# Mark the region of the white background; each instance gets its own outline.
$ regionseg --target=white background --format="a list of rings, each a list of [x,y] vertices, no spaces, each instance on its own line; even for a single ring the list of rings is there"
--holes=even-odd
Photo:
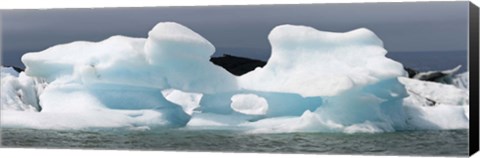
[[[335,0],[251,0],[200,0],[202,1],[188,0],[162,1],[155,0],[0,0],[0,9],[30,9],[34,8],[38,9],[59,8],[70,8],[115,7],[130,7],[153,6],[183,6],[206,5],[234,5],[257,4],[287,4],[310,3],[336,3],[365,2],[369,3],[374,2],[397,2],[420,1],[429,1],[427,0],[347,0],[343,1]],[[220,153],[198,152],[173,152],[151,151],[101,150],[81,150],[59,149],[24,149],[0,148],[0,157],[5,158],[30,157],[40,158],[45,157],[52,158],[61,157],[86,158],[84,157],[101,158],[125,158],[164,157],[168,158],[175,157],[202,158],[209,157],[216,158],[214,157],[243,158],[247,157],[252,158],[262,157],[277,158],[284,158],[297,157],[301,158],[324,157],[337,157],[341,158],[354,157],[376,157],[378,156],[342,155],[334,156],[330,155],[294,154],[267,154],[245,153]],[[480,5],[480,0],[471,0],[478,6]],[[478,152],[474,157],[480,158],[480,154]],[[400,157],[398,156],[388,156],[391,157]],[[434,0],[437,1],[445,1],[443,0]]]

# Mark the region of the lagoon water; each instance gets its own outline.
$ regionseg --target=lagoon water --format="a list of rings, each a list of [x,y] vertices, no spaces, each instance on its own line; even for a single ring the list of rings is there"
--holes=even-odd
[[[372,134],[362,133],[355,134],[333,133],[291,133],[269,134],[253,134],[231,131],[205,130],[167,129],[158,129],[146,131],[119,130],[85,131],[68,131],[46,130],[5,128],[2,131],[2,146],[7,147],[36,148],[65,148],[98,149],[159,150],[166,151],[245,152],[272,153],[298,153],[321,154],[351,154],[374,155],[413,155],[436,156],[468,156],[468,130],[424,131],[404,131]]]

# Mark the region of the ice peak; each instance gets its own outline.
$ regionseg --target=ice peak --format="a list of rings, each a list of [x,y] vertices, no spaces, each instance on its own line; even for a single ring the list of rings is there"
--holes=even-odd
[[[210,42],[200,35],[192,30],[180,24],[173,22],[161,22],[156,25],[148,34],[148,38],[145,47],[146,54],[149,59],[151,63],[155,63],[155,59],[169,57],[193,57],[204,58],[209,59],[211,55],[215,52],[215,48]]]

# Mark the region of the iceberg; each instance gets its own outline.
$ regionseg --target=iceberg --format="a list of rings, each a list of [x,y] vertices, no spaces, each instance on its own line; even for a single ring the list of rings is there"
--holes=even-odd
[[[468,91],[454,86],[408,79],[402,64],[388,58],[382,42],[372,31],[362,28],[342,33],[320,31],[308,26],[282,25],[275,27],[268,36],[272,48],[271,57],[263,68],[259,68],[240,76],[236,76],[209,61],[216,49],[210,42],[189,28],[174,22],[160,22],[150,31],[147,38],[137,38],[121,36],[113,36],[99,42],[78,41],[54,46],[42,51],[28,53],[21,57],[27,69],[19,74],[2,67],[2,108],[1,123],[3,127],[51,129],[79,129],[122,128],[140,130],[159,128],[222,129],[264,133],[281,132],[343,132],[348,133],[363,132],[370,133],[395,131],[399,130],[458,129],[468,128]]]

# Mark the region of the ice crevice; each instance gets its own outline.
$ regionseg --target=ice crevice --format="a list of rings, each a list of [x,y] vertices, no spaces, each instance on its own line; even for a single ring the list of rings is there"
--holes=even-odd
[[[19,74],[2,67],[1,123],[3,127],[51,129],[78,129],[123,128],[144,130],[153,128],[222,129],[264,133],[289,132],[343,132],[348,133],[363,132],[370,133],[403,130],[435,130],[468,128],[468,90],[459,87],[468,87],[465,77],[452,80],[457,87],[430,82],[408,79],[401,63],[388,58],[381,39],[370,30],[362,28],[342,33],[321,31],[311,27],[295,25],[281,25],[273,28],[268,37],[272,50],[270,59],[265,66],[238,77],[209,61],[216,48],[204,37],[183,25],[173,22],[160,22],[148,34],[148,38],[137,38],[121,36],[113,36],[99,42],[78,41],[54,46],[42,51],[28,53],[21,57],[27,69]],[[435,100],[437,106],[430,106],[425,97]]]

